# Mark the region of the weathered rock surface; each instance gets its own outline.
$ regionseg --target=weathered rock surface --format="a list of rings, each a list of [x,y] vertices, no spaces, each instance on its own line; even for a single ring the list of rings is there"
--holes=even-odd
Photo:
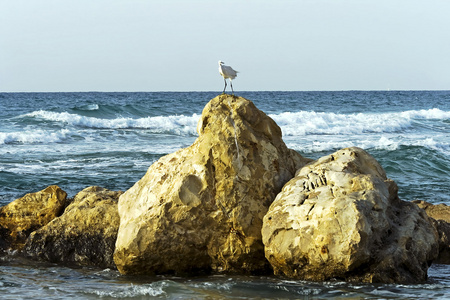
[[[62,215],[38,230],[32,233],[28,239],[24,248],[24,254],[30,257],[34,257],[52,262],[73,265],[95,266],[105,268],[115,268],[113,256],[119,223],[119,217],[117,205],[118,199],[122,192],[110,191],[100,187],[93,186],[85,189],[78,193],[74,198],[73,202],[67,207]]]
[[[148,169],[146,175],[120,197],[119,203],[120,225],[114,258],[120,272],[129,274],[186,273],[197,271],[256,272],[268,269],[268,264],[264,257],[264,250],[261,238],[262,220],[270,204],[286,182],[294,176],[295,170],[309,162],[294,151],[287,148],[281,138],[281,131],[274,121],[256,108],[252,102],[240,97],[222,95],[213,99],[205,106],[197,129],[199,136],[191,146],[161,158]]]
[[[450,264],[450,206],[443,204],[434,205],[424,201],[416,200],[412,202],[416,204],[421,208],[424,209],[427,214],[431,219],[439,235],[439,256],[432,262],[442,264]]]
[[[60,215],[64,209],[66,200],[67,194],[57,186],[53,185],[39,192],[26,194],[26,195],[0,208],[0,250],[10,249],[15,250],[21,250],[29,234],[34,231],[45,225],[56,217]]]
[[[387,178],[385,172],[373,157],[360,148],[347,148],[321,158],[299,170],[294,178],[286,184],[271,206],[264,219],[262,233],[266,256],[277,273],[293,278],[318,281],[336,278],[352,281],[393,283],[398,282],[421,282],[426,280],[428,267],[438,254],[437,233],[424,211],[412,203],[398,200],[396,184]]]
[[[450,206],[449,206],[445,204],[439,204],[435,205],[431,203],[424,201],[418,200],[414,200],[416,201],[411,201],[416,204],[421,208],[424,209],[428,216],[436,220],[441,220],[450,223]]]

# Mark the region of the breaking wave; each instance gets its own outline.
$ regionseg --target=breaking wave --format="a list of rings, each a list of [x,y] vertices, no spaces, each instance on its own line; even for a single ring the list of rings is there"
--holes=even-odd
[[[426,119],[433,120],[446,120],[450,119],[450,111],[444,111],[434,108],[435,109],[412,111],[407,111],[396,113],[391,113],[371,114],[367,113],[347,114],[341,114],[326,112],[303,111],[297,112],[287,112],[270,115],[282,129],[284,135],[291,136],[301,136],[309,134],[334,135],[359,134],[368,133],[384,133],[401,132],[413,127],[418,120]]]
[[[359,147],[365,149],[383,150],[394,151],[399,149],[402,147],[421,147],[436,151],[450,156],[450,142],[440,141],[433,138],[423,138],[419,139],[405,138],[394,136],[389,137],[384,135],[380,137],[374,135],[372,138],[358,139],[337,138],[326,140],[317,140],[301,144],[298,143],[288,138],[285,141],[288,147],[295,150],[306,153],[322,152],[335,150],[348,147]]]
[[[450,119],[450,111],[445,111],[436,108],[427,110],[416,110],[393,113],[372,114],[368,113],[348,114],[341,114],[326,112],[303,111],[295,112],[286,112],[268,115],[281,127],[284,136],[302,136],[310,134],[329,135],[346,135],[370,133],[386,133],[401,132],[413,127],[421,120],[438,120],[445,121]],[[57,122],[79,127],[101,129],[150,129],[156,133],[167,133],[196,135],[196,127],[200,116],[196,114],[189,116],[181,115],[159,116],[140,118],[121,117],[110,119],[83,116],[64,112],[54,112],[39,110],[24,116],[41,120]]]
[[[48,143],[55,143],[62,142],[67,139],[71,132],[67,129],[62,129],[58,131],[52,131],[37,129],[35,130],[30,130],[11,132],[0,132],[0,144],[13,144],[17,143],[26,144],[32,144],[45,142]]]
[[[100,118],[83,116],[75,114],[71,114],[66,112],[54,112],[39,110],[23,116],[47,121],[58,122],[78,127],[98,129],[149,129],[156,133],[170,133],[184,135],[188,134],[189,135],[196,134],[196,128],[199,117],[196,113],[191,116],[178,115],[168,116],[160,116],[141,118],[118,117],[114,119],[104,119]]]
[[[380,149],[395,150],[402,146],[420,146],[446,153],[450,153],[450,144],[445,137],[450,128],[450,112],[435,108],[427,110],[412,110],[403,112],[342,114],[327,112],[301,111],[297,112],[285,112],[269,115],[282,128],[283,138],[288,146],[299,151],[314,152],[326,151],[349,146],[356,146],[366,149]],[[117,117],[112,119],[83,116],[66,112],[55,112],[40,110],[22,116],[19,118],[29,118],[38,123],[39,128],[12,132],[0,133],[0,144],[7,144],[22,143],[26,144],[41,143],[58,143],[63,142],[74,136],[81,138],[98,134],[97,130],[111,130],[126,129],[139,134],[165,134],[193,137],[197,136],[196,128],[200,116],[196,114],[190,116],[180,115],[158,116],[141,118]],[[433,132],[433,136],[427,136],[424,131],[430,122],[434,124],[433,128],[441,128],[441,132]],[[56,127],[48,122],[56,122],[59,127]],[[422,134],[417,134],[417,127],[423,127],[418,131]]]

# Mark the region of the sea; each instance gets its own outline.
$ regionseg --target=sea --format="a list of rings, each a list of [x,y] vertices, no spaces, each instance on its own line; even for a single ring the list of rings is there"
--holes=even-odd
[[[86,187],[95,185],[114,190],[127,190],[144,175],[149,166],[162,156],[191,145],[197,137],[196,127],[204,107],[218,92],[84,92],[80,93],[0,93],[0,207],[28,193],[39,191],[50,185],[58,185],[72,197]],[[284,140],[288,147],[307,157],[315,159],[346,147],[355,146],[363,148],[378,160],[390,178],[398,184],[400,199],[407,201],[419,199],[435,204],[444,203],[450,206],[450,91],[382,91],[252,92],[235,92],[250,101],[275,120],[282,130]],[[124,276],[115,270],[83,267],[69,267],[21,258],[17,253],[12,252],[0,257],[0,299],[267,299],[450,299],[450,265],[433,264],[428,271],[428,281],[422,284],[370,284],[350,283],[334,280],[323,282],[309,282],[274,276],[228,276],[217,274],[198,277],[148,276]]]

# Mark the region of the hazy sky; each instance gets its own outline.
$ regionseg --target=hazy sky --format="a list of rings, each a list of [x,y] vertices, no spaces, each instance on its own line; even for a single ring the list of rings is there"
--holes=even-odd
[[[222,60],[240,72],[232,85],[237,90],[387,90],[450,89],[450,1],[446,0],[305,0],[287,1],[225,0],[185,1],[160,0],[0,0],[0,92],[33,91],[222,91],[223,81],[218,72],[217,60]]]

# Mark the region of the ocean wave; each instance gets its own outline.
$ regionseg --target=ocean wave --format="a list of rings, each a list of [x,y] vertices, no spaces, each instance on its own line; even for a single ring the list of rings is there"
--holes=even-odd
[[[171,285],[172,285],[172,281],[165,280],[167,281],[158,281],[153,283],[147,284],[141,284],[139,285],[131,284],[128,286],[124,286],[119,289],[99,290],[88,290],[84,292],[88,294],[93,294],[101,297],[122,298],[132,298],[145,296],[148,297],[161,297],[167,294],[165,290]]]
[[[331,135],[339,136],[346,135],[382,133],[398,133],[413,129],[422,119],[447,121],[450,117],[450,111],[443,111],[436,108],[426,110],[413,110],[400,112],[343,114],[328,112],[300,111],[296,112],[285,112],[269,115],[281,128],[284,136]],[[147,129],[154,133],[164,133],[180,135],[197,135],[196,128],[200,116],[196,114],[190,116],[180,115],[158,116],[141,118],[119,117],[109,119],[85,116],[64,112],[55,112],[40,110],[24,115],[26,117],[49,121],[58,122],[78,127],[98,129]]]
[[[437,119],[446,120],[450,119],[450,111],[443,111],[437,108],[432,108],[434,109],[422,110],[413,110],[401,112],[400,115],[405,118],[420,119]]]
[[[426,110],[414,110],[395,113],[396,112],[374,114],[374,113],[341,114],[326,112],[303,111],[295,112],[285,112],[278,114],[271,114],[270,117],[274,119],[281,128],[284,136],[304,136],[310,134],[333,135],[341,135],[371,133],[385,133],[402,132],[414,126],[414,120],[421,119],[431,119],[446,120],[450,118],[450,111],[443,111],[436,108]]]
[[[90,103],[92,104],[85,104],[77,106],[72,107],[71,109],[75,111],[96,111],[100,109],[100,107],[99,105],[95,103]]]
[[[344,148],[351,147],[359,147],[365,149],[383,150],[394,151],[399,149],[402,147],[421,147],[436,151],[446,155],[450,155],[450,143],[432,138],[425,138],[423,137],[415,139],[412,137],[404,138],[406,137],[392,137],[382,136],[378,138],[374,136],[373,140],[369,138],[353,139],[343,139],[339,138],[335,139],[321,140],[303,141],[301,144],[296,142],[295,140],[289,139],[285,142],[289,148],[306,153],[333,151]]]
[[[26,130],[18,132],[0,132],[0,144],[8,144],[21,143],[25,144],[46,143],[55,143],[62,142],[67,139],[70,134],[70,130],[64,129],[57,131],[50,131],[37,129],[35,130]]]
[[[200,116],[196,114],[189,116],[180,115],[148,117],[144,118],[130,118],[120,117],[112,119],[105,119],[78,115],[65,112],[53,112],[41,110],[24,115],[28,117],[40,119],[48,121],[59,122],[71,125],[85,128],[104,129],[148,129],[155,133],[166,133],[191,135],[195,135],[198,120]]]
[[[99,105],[97,104],[87,104],[85,105],[80,107],[77,109],[90,111],[99,110]]]

